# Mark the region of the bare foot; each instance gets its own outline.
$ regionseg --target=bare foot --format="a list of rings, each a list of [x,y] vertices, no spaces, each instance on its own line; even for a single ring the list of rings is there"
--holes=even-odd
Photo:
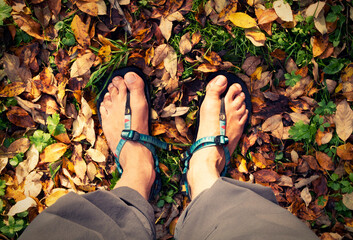
[[[204,190],[211,187],[218,179],[225,165],[225,160],[223,148],[220,146],[216,147],[207,147],[195,152],[190,160],[190,166],[187,175],[188,182],[190,186],[192,199],[193,199]],[[220,95],[225,91],[227,84],[226,76],[220,75],[210,81],[206,88],[206,95],[200,110],[200,122],[198,131],[197,140],[203,137],[220,135],[219,116],[221,105]],[[238,84],[233,84],[229,89],[225,97],[226,125],[226,135],[229,139],[228,149],[231,155],[234,151],[236,146],[242,134],[244,126],[246,122],[248,114],[245,104],[245,96],[240,85]]]
[[[99,110],[101,114],[102,122],[102,127],[110,148],[114,154],[121,137],[121,133],[124,128],[124,119],[127,91],[131,92],[130,93],[131,119],[131,129],[143,134],[148,134],[148,105],[145,97],[144,88],[144,81],[136,73],[130,72],[123,78],[119,76],[114,78],[112,82],[108,87],[108,92],[105,96]],[[132,188],[139,192],[145,199],[148,199],[151,187],[155,179],[154,162],[151,152],[141,144],[136,142],[127,141],[122,149],[119,157],[119,161],[124,171],[116,187],[127,186]]]

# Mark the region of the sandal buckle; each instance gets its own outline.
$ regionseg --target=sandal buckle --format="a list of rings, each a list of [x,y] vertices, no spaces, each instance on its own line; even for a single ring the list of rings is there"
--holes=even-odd
[[[229,140],[227,136],[223,135],[219,135],[215,137],[214,141],[217,146],[226,145],[228,144]]]
[[[126,130],[126,129],[122,131],[121,136],[123,138],[127,140],[136,141],[138,141],[140,138],[140,134],[137,132],[133,130]]]

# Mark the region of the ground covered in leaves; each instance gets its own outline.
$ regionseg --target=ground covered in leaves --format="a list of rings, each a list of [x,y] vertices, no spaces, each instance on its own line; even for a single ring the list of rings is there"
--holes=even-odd
[[[0,198],[0,224],[1,238],[15,240],[36,216],[60,197],[71,191],[82,193],[112,188],[119,178],[98,120],[95,102],[105,81],[113,69],[129,65],[140,67],[151,81],[153,109],[153,135],[176,145],[172,152],[159,151],[164,189],[153,202],[156,216],[157,238],[172,239],[177,218],[189,202],[179,192],[180,171],[183,165],[177,156],[191,144],[196,133],[195,122],[199,97],[203,95],[204,80],[209,73],[221,70],[233,72],[245,81],[251,93],[253,106],[250,126],[244,134],[232,159],[229,175],[233,179],[261,184],[272,188],[280,205],[302,220],[323,240],[352,239],[353,225],[353,110],[353,1],[343,0],[316,1],[270,0],[67,0],[0,0],[0,77]]]

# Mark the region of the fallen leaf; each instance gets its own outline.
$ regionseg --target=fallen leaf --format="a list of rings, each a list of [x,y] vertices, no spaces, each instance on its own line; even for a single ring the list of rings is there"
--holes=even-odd
[[[317,18],[323,9],[326,3],[321,1],[314,3],[309,6],[305,11],[305,17],[311,16],[315,16],[313,17]]]
[[[167,19],[163,17],[161,17],[161,19],[159,27],[164,38],[168,41],[171,35],[173,23]]]
[[[30,142],[28,138],[21,138],[11,143],[7,150],[7,153],[9,153],[13,155],[16,155],[18,153],[25,153],[28,149],[30,146]]]
[[[260,170],[253,173],[254,176],[256,181],[264,183],[275,182],[279,179],[280,179],[280,177],[275,171],[268,169],[262,169],[264,170]]]
[[[84,47],[88,47],[90,44],[89,28],[89,24],[84,23],[79,16],[80,15],[75,15],[71,23],[71,28],[73,32],[78,43]]]
[[[33,82],[37,88],[38,89],[41,91],[50,95],[56,95],[58,89],[57,88],[57,82],[52,72],[52,69],[48,67],[46,68],[44,68],[42,72],[37,76],[33,78]]]
[[[178,58],[176,53],[174,49],[173,48],[169,46],[168,54],[164,60],[164,65],[167,72],[170,73],[170,77],[175,79],[177,72]]]
[[[76,175],[82,180],[83,180],[86,174],[87,165],[85,161],[83,160],[82,155],[82,145],[80,144],[75,144],[74,146],[74,150],[71,158],[74,164],[74,167]]]
[[[333,134],[333,132],[322,132],[319,130],[318,129],[316,136],[316,138],[315,138],[318,145],[318,146],[322,146],[321,145],[329,143],[332,138]]]
[[[252,158],[251,158],[255,165],[256,166],[263,169],[267,167],[266,159],[264,157],[261,153],[255,153],[251,152],[251,154]]]
[[[244,72],[246,72],[247,75],[250,76],[254,73],[257,68],[257,66],[261,64],[261,58],[258,56],[251,56],[247,58],[246,59],[241,67]]]
[[[262,130],[265,132],[271,132],[277,129],[282,122],[282,116],[281,114],[277,114],[267,119],[266,120],[262,125]]]
[[[302,155],[302,157],[308,164],[311,169],[316,170],[320,170],[320,168],[317,161],[314,156],[308,155]]]
[[[304,114],[293,112],[294,113],[289,113],[290,116],[293,122],[295,123],[299,121],[303,121],[305,124],[309,124],[310,123],[310,119]]]
[[[353,111],[350,107],[346,100],[344,100],[337,104],[337,110],[335,115],[333,119],[336,126],[336,131],[339,137],[344,141],[345,141],[349,138],[353,131]]]
[[[24,92],[26,88],[26,84],[22,82],[13,82],[11,83],[6,85],[0,92],[0,97],[12,97],[17,96]]]
[[[314,24],[317,30],[323,35],[327,33],[328,31],[326,25],[326,21],[324,13],[324,11],[321,11],[316,19],[315,17],[314,20]]]
[[[91,182],[92,181],[93,181],[96,175],[97,171],[96,167],[93,162],[89,162],[87,165],[87,175]]]
[[[164,61],[164,60],[167,56],[170,48],[169,47],[167,44],[161,44],[155,49],[155,53],[151,63],[152,63],[152,66],[157,66]]]
[[[315,180],[319,178],[319,175],[315,175],[311,176],[311,177],[299,180],[299,182],[295,183],[295,188],[299,189],[300,188],[309,184]]]
[[[263,13],[258,17],[258,23],[259,25],[264,24],[270,23],[276,20],[278,17],[274,9],[265,9],[265,10],[261,12]]]
[[[55,188],[51,193],[45,200],[45,203],[48,207],[52,205],[60,198],[65,195],[69,192],[67,189],[61,188]]]
[[[44,39],[41,33],[41,25],[37,22],[32,19],[31,16],[24,14],[26,13],[21,12],[13,15],[12,16],[16,24],[25,32],[29,35],[37,39],[43,40]]]
[[[311,42],[312,42],[313,50],[313,56],[316,57],[322,54],[326,49],[328,47],[329,41],[328,35],[324,35],[326,36],[316,36],[312,37]]]
[[[288,2],[285,3],[283,0],[275,0],[277,1],[273,2],[273,7],[278,17],[282,20],[286,22],[291,22],[295,19],[293,19],[293,14],[290,6]]]
[[[31,116],[26,111],[19,107],[15,106],[13,106],[6,114],[7,117],[10,122],[19,127],[26,128],[31,128],[36,126]]]
[[[98,6],[96,2],[88,1],[84,1],[78,0],[76,3],[76,5],[81,11],[86,13],[92,16],[98,16]]]
[[[85,73],[89,71],[93,64],[95,59],[95,54],[93,53],[87,53],[76,59],[76,61],[72,64],[71,69],[70,77],[72,78],[84,75]]]
[[[334,164],[331,158],[325,153],[318,151],[316,153],[316,158],[320,165],[320,166],[326,170],[332,171],[335,170]]]
[[[353,144],[352,144],[348,142],[348,143],[338,146],[336,150],[337,151],[337,155],[343,160],[353,160]]]
[[[228,18],[235,26],[243,28],[251,28],[256,26],[256,20],[248,15],[248,14],[241,12],[234,12],[236,13],[231,13],[228,17]]]
[[[106,160],[106,158],[103,153],[96,149],[91,148],[87,150],[86,153],[93,161],[101,163],[101,162],[105,162]]]
[[[26,198],[17,202],[16,203],[16,204],[11,207],[7,215],[9,216],[13,216],[18,213],[21,213],[28,210],[29,208],[37,206],[37,205],[36,201],[32,198],[30,197],[26,197]]]
[[[1,157],[0,155],[0,174],[4,168],[5,168],[8,163],[8,157]]]
[[[175,124],[178,131],[181,135],[187,138],[188,138],[188,128],[183,118],[177,117],[175,117]]]
[[[45,163],[49,163],[54,162],[60,159],[66,151],[68,149],[68,145],[61,143],[55,143],[46,147],[40,155],[40,158],[41,162]]]
[[[306,187],[301,191],[300,195],[303,200],[304,200],[306,206],[307,208],[312,200],[312,196],[311,195],[308,187]]]
[[[343,203],[348,209],[353,210],[353,193],[348,193],[350,194],[343,194],[342,197],[342,201]]]
[[[176,117],[181,116],[185,114],[189,111],[190,107],[176,107],[175,112],[170,116],[172,117]]]
[[[26,178],[24,184],[24,192],[25,196],[36,197],[39,195],[42,190],[42,185],[40,180],[43,175],[43,173],[41,172],[32,171]]]
[[[208,63],[204,63],[200,65],[199,65],[197,69],[195,70],[206,73],[213,72],[217,72],[218,70],[217,66],[212,65]]]
[[[281,175],[280,179],[276,182],[279,186],[293,187],[293,181],[291,177],[285,175]]]
[[[260,31],[261,30],[257,27],[253,27],[255,28],[250,28],[245,30],[245,35],[253,44],[254,45],[258,47],[260,46],[264,46],[265,45],[266,37],[264,33]]]

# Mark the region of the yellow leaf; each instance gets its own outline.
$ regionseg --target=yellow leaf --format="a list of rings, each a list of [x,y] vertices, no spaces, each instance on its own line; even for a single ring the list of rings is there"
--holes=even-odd
[[[6,85],[0,92],[0,97],[13,97],[21,94],[26,88],[26,84],[22,82],[13,82],[13,83]]]
[[[60,159],[66,151],[68,147],[68,146],[62,143],[55,143],[51,145],[50,145],[44,149],[42,153],[40,154],[40,158],[42,163],[53,162],[54,162]]]
[[[67,189],[61,188],[56,188],[58,189],[54,189],[50,195],[46,198],[45,203],[48,207],[52,205],[60,198],[65,195],[69,192]]]
[[[254,28],[250,28],[252,29],[246,29],[245,31],[245,35],[254,45],[258,47],[260,46],[264,46],[266,39],[266,38],[265,34],[258,29]]]
[[[90,38],[88,33],[89,29],[89,24],[84,23],[79,16],[80,15],[75,15],[71,24],[71,28],[74,33],[76,39],[78,43],[84,47],[88,47],[90,44]]]
[[[103,62],[109,62],[111,59],[111,49],[110,45],[106,45],[102,47],[101,47],[98,53],[98,57],[99,56],[102,58]]]
[[[251,28],[256,26],[256,20],[245,13],[241,12],[237,12],[235,13],[231,13],[228,18],[234,25],[243,28]]]

